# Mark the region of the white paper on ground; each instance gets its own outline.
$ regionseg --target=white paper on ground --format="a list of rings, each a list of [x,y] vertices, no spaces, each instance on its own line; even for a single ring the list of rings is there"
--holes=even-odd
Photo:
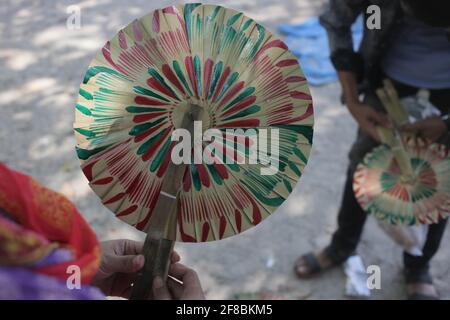
[[[356,255],[349,257],[343,265],[344,272],[347,277],[346,279],[345,294],[350,297],[362,298],[366,298],[370,297],[370,290],[367,285],[367,276],[366,269],[360,256]]]

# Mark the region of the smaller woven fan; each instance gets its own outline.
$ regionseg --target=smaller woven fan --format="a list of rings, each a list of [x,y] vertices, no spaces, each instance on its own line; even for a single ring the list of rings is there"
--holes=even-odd
[[[450,159],[448,150],[444,145],[426,143],[397,129],[408,121],[408,115],[402,105],[390,81],[385,81],[385,88],[376,91],[394,124],[394,130],[378,127],[378,132],[384,144],[376,148],[365,157],[363,162],[359,164],[354,175],[353,187],[357,200],[364,210],[382,220],[395,225],[406,225],[435,223],[449,215],[450,209]]]

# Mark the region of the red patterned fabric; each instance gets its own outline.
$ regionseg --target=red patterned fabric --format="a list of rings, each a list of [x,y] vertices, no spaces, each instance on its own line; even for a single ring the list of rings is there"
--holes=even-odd
[[[88,284],[99,268],[100,256],[99,244],[94,233],[73,204],[62,195],[44,187],[30,177],[13,170],[0,163],[0,207],[17,223],[23,228],[11,228],[4,220],[0,225],[0,265],[18,265],[31,263],[39,260],[47,255],[54,248],[63,248],[69,250],[72,254],[73,260],[34,269],[37,272],[66,280],[68,276],[67,269],[68,265],[78,265],[81,270],[81,283]]]

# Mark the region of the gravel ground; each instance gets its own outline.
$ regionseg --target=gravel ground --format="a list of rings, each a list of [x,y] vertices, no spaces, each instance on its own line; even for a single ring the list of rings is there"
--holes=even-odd
[[[76,159],[72,129],[74,106],[80,82],[87,66],[97,50],[122,27],[132,20],[158,7],[174,4],[170,1],[151,2],[142,0],[116,1],[107,0],[85,1],[2,0],[0,7],[0,161],[35,177],[46,185],[67,195],[79,208],[101,239],[124,238],[142,239],[143,235],[117,220],[107,211],[89,188]],[[332,270],[321,278],[305,281],[297,280],[292,271],[293,263],[300,253],[326,245],[334,228],[347,162],[347,153],[356,131],[356,125],[339,101],[339,88],[337,84],[312,88],[316,119],[314,143],[310,160],[301,181],[290,197],[276,213],[256,228],[235,237],[218,242],[201,244],[177,244],[176,248],[185,262],[198,270],[208,298],[227,299],[243,292],[258,292],[264,289],[273,290],[289,299],[344,299],[345,277],[341,269]],[[372,292],[372,299],[405,299],[400,249],[380,231],[373,219],[369,219],[358,251],[366,264],[380,265],[382,272],[382,288]],[[324,0],[223,0],[210,2],[241,10],[273,31],[280,22],[298,22],[319,12]],[[450,298],[450,254],[445,245],[450,241],[450,232],[446,233],[441,250],[434,259],[432,268],[437,286],[443,298]],[[66,29],[67,5],[78,4],[81,9],[81,29],[72,30]]]

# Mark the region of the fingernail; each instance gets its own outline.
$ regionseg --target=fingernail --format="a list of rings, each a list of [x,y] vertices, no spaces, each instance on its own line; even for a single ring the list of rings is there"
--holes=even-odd
[[[164,284],[162,278],[158,276],[159,277],[155,277],[153,284],[155,289],[159,289],[163,287]]]

